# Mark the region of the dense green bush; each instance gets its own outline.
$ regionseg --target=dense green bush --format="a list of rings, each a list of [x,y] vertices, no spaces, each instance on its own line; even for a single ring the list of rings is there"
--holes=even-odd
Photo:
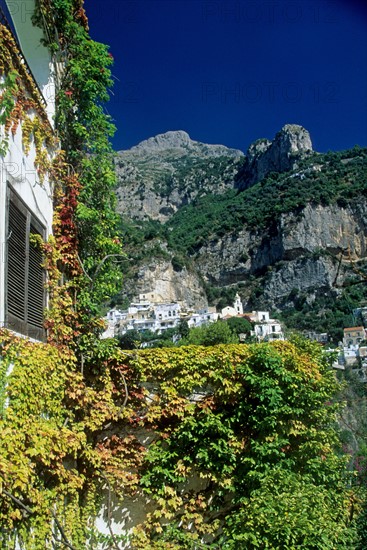
[[[233,332],[238,335],[240,334],[244,334],[249,335],[251,330],[253,329],[251,322],[247,319],[243,317],[231,317],[226,321],[232,332]]]
[[[210,346],[220,344],[226,344],[237,343],[238,341],[237,335],[232,331],[230,326],[225,321],[217,321],[217,322],[204,325],[190,329],[188,336],[180,341],[180,345],[197,345]]]

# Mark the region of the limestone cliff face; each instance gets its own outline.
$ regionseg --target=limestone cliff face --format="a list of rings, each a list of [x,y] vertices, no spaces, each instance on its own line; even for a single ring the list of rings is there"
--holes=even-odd
[[[240,293],[246,307],[253,308],[261,305],[271,308],[281,308],[292,305],[292,290],[307,294],[310,300],[325,292],[336,292],[335,287],[342,284],[346,275],[343,266],[338,270],[339,253],[347,250],[352,260],[367,258],[367,200],[352,207],[344,208],[307,205],[301,212],[284,215],[267,231],[249,231],[245,229],[207,242],[192,259],[190,271],[185,267],[176,271],[170,260],[151,259],[140,265],[133,280],[125,282],[125,291],[131,295],[153,290],[164,301],[178,302],[189,308],[201,308],[207,306],[205,286],[222,287],[240,285]],[[261,295],[255,299],[250,296],[256,285],[261,289]]]
[[[235,177],[244,160],[244,156],[241,151],[218,145],[205,144],[191,140],[190,136],[185,131],[172,131],[154,137],[144,141],[127,151],[120,151],[115,158],[115,164],[118,182],[117,194],[118,202],[118,211],[124,215],[139,220],[152,219],[164,222],[168,219],[180,208],[198,196],[209,192],[219,194],[233,187]]]
[[[146,292],[154,292],[160,302],[177,302],[186,309],[196,309],[205,308],[208,304],[202,281],[197,271],[190,271],[185,267],[179,270],[175,270],[172,264],[169,260],[159,260],[153,259],[149,262],[146,262],[138,268],[134,279],[125,283],[125,292],[131,296]]]
[[[263,283],[263,299],[269,306],[278,307],[294,289],[304,292],[313,293],[331,289],[337,273],[338,255],[344,250],[349,250],[351,259],[358,259],[367,257],[367,201],[353,207],[341,208],[334,206],[325,207],[308,205],[300,212],[283,215],[278,223],[267,232],[251,232],[244,230],[235,235],[229,234],[218,240],[210,242],[200,250],[196,259],[196,266],[205,280],[214,285],[230,285],[256,278]],[[342,283],[345,274],[342,268],[339,272],[338,284]]]

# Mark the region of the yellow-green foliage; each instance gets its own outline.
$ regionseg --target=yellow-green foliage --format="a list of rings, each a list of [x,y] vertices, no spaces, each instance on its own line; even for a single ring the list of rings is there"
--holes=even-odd
[[[87,385],[81,373],[74,355],[68,350],[61,351],[49,344],[34,343],[14,337],[5,331],[0,332],[2,371],[8,370],[8,376],[1,381],[6,384],[7,403],[3,408],[0,420],[0,471],[1,485],[4,492],[0,509],[1,541],[5,549],[17,536],[26,549],[51,548],[53,539],[53,514],[62,521],[66,536],[73,540],[74,548],[85,548],[86,532],[89,520],[94,517],[97,505],[96,480],[101,461],[96,447],[92,442],[92,434],[101,429],[106,417],[110,420],[117,417],[118,410],[111,398],[113,387],[107,367],[98,379],[99,390]]]
[[[0,421],[0,471],[3,489],[9,491],[14,497],[19,498],[34,512],[29,514],[9,498],[3,497],[0,512],[3,542],[3,547],[7,547],[7,543],[15,532],[24,543],[26,548],[44,549],[50,546],[52,537],[51,530],[52,523],[51,518],[52,510],[62,507],[64,516],[73,515],[78,499],[78,492],[83,485],[83,481],[75,468],[75,460],[79,452],[86,444],[86,437],[82,430],[76,430],[73,424],[70,429],[66,422],[68,412],[64,405],[68,379],[74,370],[75,360],[71,355],[61,354],[57,349],[45,344],[36,344],[1,333],[2,360],[10,373],[7,380],[7,390],[8,404],[3,411]]]
[[[312,532],[323,518],[326,526],[321,548],[348,547],[354,539],[354,530],[348,524],[350,505],[344,473],[345,461],[335,453],[336,435],[332,426],[336,410],[329,400],[337,388],[337,383],[318,346],[299,341],[296,346],[288,342],[266,344],[218,346],[210,348],[192,347],[174,349],[141,351],[134,365],[145,381],[150,393],[148,405],[141,415],[141,422],[148,423],[160,436],[149,448],[144,458],[140,486],[157,503],[157,509],[147,516],[147,521],[136,529],[133,541],[137,548],[200,548],[211,544],[210,548],[283,548],[284,541],[289,540],[289,548],[317,548]],[[289,530],[285,521],[275,522],[270,518],[283,517],[294,509],[292,488],[283,501],[279,500],[280,488],[275,479],[289,483],[305,504],[311,507],[310,495],[320,495],[312,520],[306,520],[307,512],[292,519],[294,527]],[[257,497],[264,509],[261,522],[257,512],[251,515],[251,504]],[[190,481],[194,478],[198,480],[195,488]]]
[[[24,153],[29,155],[31,140],[33,139],[35,150],[35,165],[41,182],[51,167],[50,154],[56,149],[56,138],[48,120],[44,105],[37,87],[22,61],[18,47],[11,32],[5,25],[0,23],[0,40],[1,44],[0,55],[0,75],[3,79],[0,89],[0,123],[3,127],[4,133],[4,138],[0,140],[0,154],[5,155],[8,149],[10,135],[15,135],[19,125],[22,125],[22,141]]]
[[[303,342],[247,345],[191,346],[178,348],[142,350],[128,354],[119,350],[110,341],[95,343],[88,359],[88,375],[80,373],[81,364],[67,348],[61,351],[49,344],[32,343],[1,332],[2,365],[10,372],[6,381],[7,404],[1,417],[0,472],[3,494],[0,510],[1,543],[10,548],[17,536],[27,550],[50,548],[61,536],[55,528],[54,515],[62,526],[67,542],[79,550],[93,546],[100,537],[91,527],[100,505],[100,495],[109,485],[122,501],[128,497],[141,500],[142,510],[147,499],[153,503],[145,520],[129,534],[129,547],[137,549],[167,548],[282,548],[280,540],[289,540],[289,548],[315,548],[313,532],[323,517],[323,548],[349,548],[354,536],[353,525],[348,525],[352,496],[346,488],[345,461],[335,453],[336,436],[332,426],[336,408],[329,401],[337,389],[337,383],[317,347]],[[306,511],[309,504],[314,510],[309,522],[301,512],[295,515],[294,490],[299,494]],[[271,518],[293,513],[292,528]],[[142,433],[150,434],[149,443],[141,444]]]

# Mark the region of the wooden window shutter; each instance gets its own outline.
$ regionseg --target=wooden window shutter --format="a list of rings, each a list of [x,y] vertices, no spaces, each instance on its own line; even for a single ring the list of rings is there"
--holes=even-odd
[[[28,335],[38,339],[44,339],[43,328],[45,301],[45,294],[44,283],[45,285],[44,271],[41,265],[43,260],[40,248],[30,243],[29,248],[28,279],[27,319],[28,327]],[[44,230],[39,230],[39,223],[31,216],[30,225],[30,234],[37,234],[44,238]]]
[[[14,317],[13,324],[20,320],[24,320],[25,316],[26,276],[25,265],[26,267],[26,245],[27,219],[23,212],[11,201],[9,204],[8,223],[8,255],[7,290],[7,302],[9,318]],[[24,328],[19,326],[19,329]]]
[[[7,236],[7,266],[6,289],[6,310],[7,328],[38,340],[44,340],[45,334],[43,326],[43,312],[45,305],[44,271],[41,265],[42,261],[42,252],[30,242],[30,234],[37,234],[44,237],[45,230],[41,223],[34,217],[24,203],[12,189],[8,187],[8,213]]]

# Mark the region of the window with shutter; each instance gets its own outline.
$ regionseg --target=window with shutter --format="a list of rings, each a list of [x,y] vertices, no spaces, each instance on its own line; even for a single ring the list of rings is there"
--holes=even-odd
[[[30,242],[30,234],[45,236],[45,228],[31,212],[17,194],[8,186],[7,231],[6,296],[6,325],[10,329],[38,340],[44,340],[45,334],[43,326],[43,313],[45,305],[44,271],[41,265],[42,261],[41,251]]]

